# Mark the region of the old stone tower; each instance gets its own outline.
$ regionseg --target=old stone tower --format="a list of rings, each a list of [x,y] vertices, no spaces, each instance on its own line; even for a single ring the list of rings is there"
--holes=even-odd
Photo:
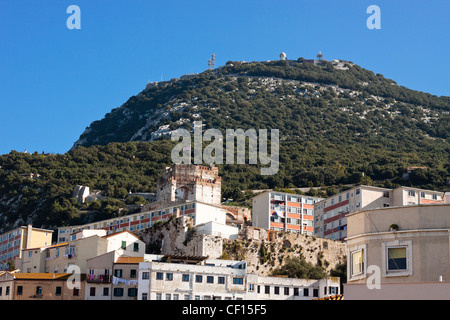
[[[162,177],[158,180],[156,197],[158,202],[162,203],[171,202],[198,201],[210,204],[221,205],[221,179],[219,176],[218,167],[186,164],[181,164],[170,167],[166,167]]]

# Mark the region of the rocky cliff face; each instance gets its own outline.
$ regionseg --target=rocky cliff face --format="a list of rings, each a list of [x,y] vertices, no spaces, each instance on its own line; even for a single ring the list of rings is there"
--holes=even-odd
[[[287,258],[302,257],[308,262],[325,267],[327,273],[338,264],[346,262],[346,243],[291,233],[275,233],[259,228],[257,234],[251,226],[240,234],[240,239],[236,240],[223,239],[219,237],[204,235],[196,233],[195,228],[192,224],[192,219],[185,217],[179,217],[154,226],[146,230],[136,233],[146,244],[146,253],[169,255],[205,256],[211,258],[219,258],[235,260],[247,260],[248,273],[254,273],[264,276],[270,275],[272,271],[283,265]]]

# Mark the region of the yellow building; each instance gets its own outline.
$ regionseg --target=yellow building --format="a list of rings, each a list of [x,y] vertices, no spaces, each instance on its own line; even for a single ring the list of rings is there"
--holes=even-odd
[[[0,236],[0,270],[4,270],[9,268],[11,263],[16,268],[20,267],[20,260],[22,256],[22,250],[37,247],[51,245],[53,230],[41,229],[32,227],[32,225],[20,227],[5,233]]]

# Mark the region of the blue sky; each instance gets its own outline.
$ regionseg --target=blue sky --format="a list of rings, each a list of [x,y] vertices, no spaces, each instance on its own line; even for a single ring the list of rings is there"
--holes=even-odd
[[[422,1],[340,0],[305,1],[231,0],[224,1],[110,0],[0,0],[0,154],[16,151],[66,153],[87,126],[141,91],[149,81],[167,80],[188,73],[201,72],[208,68],[208,59],[215,52],[217,67],[230,60],[254,61],[278,59],[280,52],[286,52],[288,59],[313,58],[320,49],[326,59],[345,59],[385,76],[408,88],[438,95],[450,95],[450,32],[449,22],[450,2],[439,0]],[[381,30],[368,30],[366,22],[370,15],[365,12],[371,4],[381,8]],[[81,11],[81,30],[69,30],[65,24],[70,15],[66,11],[70,5],[78,5]]]

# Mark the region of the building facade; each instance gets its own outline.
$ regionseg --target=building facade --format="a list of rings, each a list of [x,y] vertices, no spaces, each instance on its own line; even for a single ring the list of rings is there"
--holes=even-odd
[[[132,233],[125,231],[109,235],[104,235],[104,230],[98,230],[98,234],[90,232],[85,237],[78,235],[84,233],[82,230],[74,235],[74,240],[47,247],[27,249],[23,251],[23,257],[21,267],[21,272],[32,273],[62,273],[76,271],[82,273],[86,273],[86,261],[91,258],[116,250],[120,254],[130,256],[143,256],[145,249],[145,243],[138,238]]]
[[[190,257],[190,263],[176,263],[155,261],[140,263],[138,300],[311,300],[340,294],[340,278],[330,277],[319,280],[298,279],[283,277],[265,277],[247,273],[246,261],[218,260],[210,259],[206,260],[202,257]]]
[[[344,241],[347,235],[347,223],[346,216],[351,213],[357,212],[363,210],[389,207],[396,206],[402,206],[418,204],[431,204],[444,202],[444,195],[442,192],[406,187],[401,187],[394,189],[383,188],[368,186],[357,186],[316,203],[314,206],[315,217],[314,218],[314,233],[316,236],[334,240],[339,240]]]
[[[0,270],[6,270],[8,267],[8,263],[13,263],[17,269],[20,265],[20,260],[22,256],[22,250],[29,248],[51,245],[53,230],[41,229],[32,227],[32,224],[27,226],[22,226],[1,235],[0,238]]]
[[[295,232],[308,235],[312,235],[314,231],[313,227],[314,215],[314,204],[323,199],[315,197],[272,191],[267,191],[255,196],[252,200],[252,226],[259,228],[263,228],[278,231]]]
[[[85,300],[137,300],[138,291],[137,284],[139,265],[140,262],[144,262],[144,254],[141,256],[132,257],[120,255],[116,250],[104,254],[87,260],[86,289]]]
[[[378,209],[369,209],[357,212],[348,215],[348,235],[347,239],[348,255],[347,284],[345,284],[345,299],[351,300],[360,299],[448,299],[450,292],[450,204],[436,204],[426,205],[422,204]]]
[[[181,202],[192,201],[198,201],[210,204],[221,205],[221,178],[219,175],[218,168],[213,166],[207,166],[184,164],[180,164],[167,167],[164,172],[162,177],[158,180],[156,196],[156,202],[161,203]]]
[[[218,229],[217,225],[226,225],[227,211],[220,206],[205,203],[197,201],[193,201],[144,212],[137,213],[121,217],[104,220],[87,224],[75,226],[58,227],[58,243],[65,242],[72,238],[74,233],[86,230],[99,229],[105,230],[107,235],[123,231],[128,231],[132,232],[141,230],[152,227],[156,223],[168,220],[171,216],[187,216],[194,219],[194,225],[198,225],[213,222],[216,224],[215,229]],[[223,228],[229,235],[232,229],[223,227]]]
[[[27,300],[31,301],[42,300],[84,300],[85,281],[84,275],[80,275],[77,279],[72,280],[73,275],[70,273],[16,273],[4,272],[0,277],[0,300]]]

